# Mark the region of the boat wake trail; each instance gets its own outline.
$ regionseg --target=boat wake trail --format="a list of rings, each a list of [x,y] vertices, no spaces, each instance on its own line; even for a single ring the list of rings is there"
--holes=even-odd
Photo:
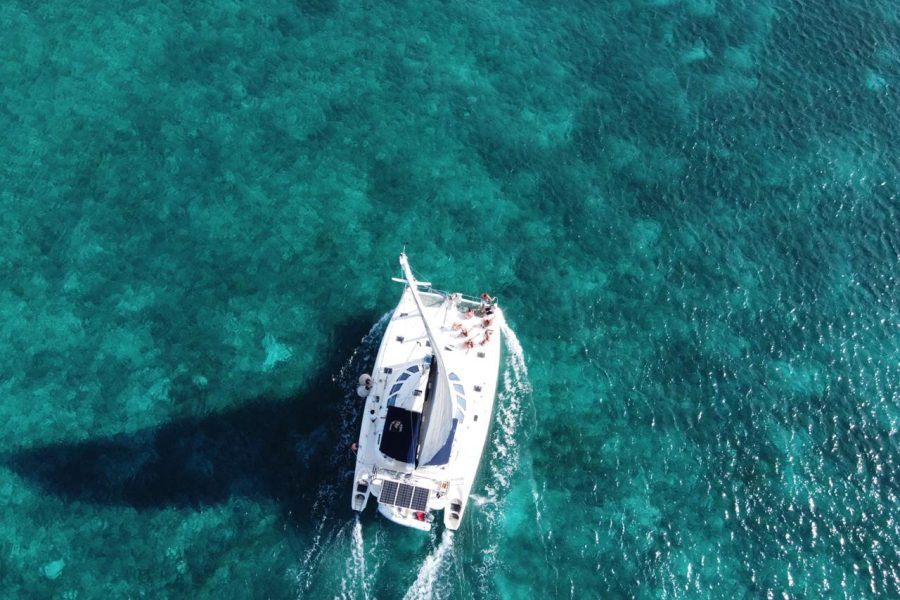
[[[509,488],[513,477],[519,466],[519,446],[517,442],[517,436],[523,416],[524,407],[529,403],[532,390],[522,347],[514,331],[504,324],[502,329],[503,337],[506,343],[507,355],[502,375],[502,381],[496,404],[498,428],[493,432],[490,446],[492,449],[488,465],[490,474],[487,495],[488,501],[496,502]]]
[[[335,474],[334,478],[322,484],[316,492],[310,508],[314,524],[310,542],[293,576],[303,598],[317,584],[316,577],[326,570],[319,568],[323,562],[334,562],[337,557],[349,557],[345,576],[341,583],[342,595],[349,598],[369,597],[369,590],[365,570],[365,557],[361,524],[357,514],[351,522],[347,520],[335,509],[336,503],[341,502],[344,492],[349,493],[352,469],[346,466],[350,456],[342,452],[330,453],[326,468]],[[355,436],[358,423],[360,404],[356,395],[356,378],[366,366],[372,364],[381,337],[392,314],[387,311],[364,337],[333,379],[340,391],[340,399],[335,402],[340,418],[335,447],[348,449]]]
[[[498,413],[497,422],[500,427],[499,435],[494,435],[493,446],[502,458],[509,458],[509,460],[491,460],[492,474],[498,477],[504,486],[509,487],[510,477],[518,468],[518,447],[516,443],[516,436],[522,417],[523,406],[530,399],[532,390],[522,347],[515,333],[508,325],[504,324],[502,330],[508,354],[502,377],[502,385],[498,396],[497,409]]]
[[[429,600],[446,597],[451,584],[446,575],[452,571],[448,567],[453,557],[453,532],[444,529],[440,542],[423,561],[415,581],[404,596],[404,600]]]
[[[531,400],[532,388],[530,383],[523,349],[515,332],[505,323],[502,327],[502,334],[506,347],[506,355],[496,405],[495,426],[489,444],[490,452],[487,465],[489,475],[484,493],[479,504],[487,522],[486,540],[491,540],[482,553],[481,564],[477,568],[477,586],[482,597],[492,596],[491,585],[498,561],[500,530],[503,525],[505,511],[502,505],[512,486],[521,463],[519,439],[527,408],[532,407]]]
[[[355,515],[351,536],[351,551],[345,565],[345,575],[341,582],[341,597],[350,600],[358,598],[370,598],[369,582],[366,576],[366,569],[365,550],[362,525],[358,515]]]

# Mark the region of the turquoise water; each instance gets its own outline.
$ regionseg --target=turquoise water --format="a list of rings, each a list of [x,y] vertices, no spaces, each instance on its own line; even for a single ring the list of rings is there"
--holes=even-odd
[[[7,598],[579,598],[900,597],[898,487],[900,404],[900,11],[892,0],[773,2],[694,0],[411,2],[36,2],[11,0],[0,5],[0,309],[3,314],[0,389],[0,593]],[[417,272],[445,289],[498,294],[512,328],[495,420],[471,507],[460,532],[421,534],[348,509],[353,457],[347,449],[359,429],[355,377],[371,365],[387,313],[398,300],[396,258],[404,243]]]

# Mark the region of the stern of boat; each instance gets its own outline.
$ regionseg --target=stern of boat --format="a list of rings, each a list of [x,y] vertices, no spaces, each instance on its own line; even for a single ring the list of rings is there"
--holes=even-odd
[[[430,515],[425,512],[423,518],[417,517],[417,512],[378,502],[378,511],[389,520],[395,523],[423,531],[430,531],[432,527],[431,521],[429,519]]]

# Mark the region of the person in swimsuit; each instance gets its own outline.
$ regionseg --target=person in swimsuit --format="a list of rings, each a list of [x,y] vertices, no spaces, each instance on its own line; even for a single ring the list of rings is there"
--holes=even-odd
[[[492,314],[494,309],[494,306],[496,302],[496,298],[492,297],[486,292],[483,292],[480,297],[481,298],[480,313],[484,316]]]

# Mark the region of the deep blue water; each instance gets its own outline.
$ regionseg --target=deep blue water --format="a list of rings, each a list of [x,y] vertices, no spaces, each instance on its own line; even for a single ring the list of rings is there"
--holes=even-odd
[[[702,0],[411,2],[35,2],[11,0],[0,5],[0,450],[0,596],[12,598],[849,598],[900,597],[899,481],[900,360],[900,9],[892,0],[749,2]],[[347,450],[360,424],[355,377],[372,365],[384,320],[402,290],[389,281],[404,243],[417,272],[444,289],[498,294],[511,326],[495,420],[471,508],[459,533],[408,531],[348,508],[354,456]]]

